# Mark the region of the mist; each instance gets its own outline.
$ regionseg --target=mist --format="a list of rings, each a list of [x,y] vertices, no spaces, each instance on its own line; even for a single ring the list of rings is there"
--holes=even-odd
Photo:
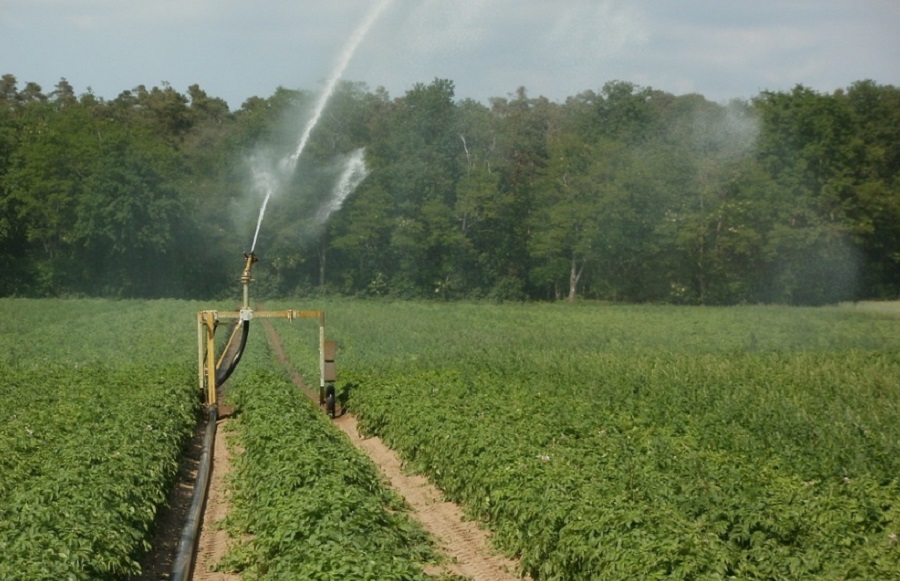
[[[391,4],[392,0],[380,0],[363,18],[342,49],[323,88],[315,100],[312,111],[303,116],[302,129],[290,155],[277,156],[272,148],[264,146],[258,148],[245,164],[250,176],[248,185],[251,199],[259,198],[259,211],[249,252],[255,251],[270,200],[289,188],[296,172],[300,159],[342,76],[358,48],[382,12]],[[350,155],[347,170],[341,174],[337,185],[330,196],[320,202],[320,207],[315,213],[315,220],[320,226],[335,211],[340,208],[343,201],[365,176],[365,167],[362,161],[362,149]],[[289,109],[288,115],[294,119],[286,125],[295,126],[301,117],[292,115]]]
[[[369,171],[366,166],[364,158],[364,148],[360,148],[345,157],[342,170],[331,194],[322,204],[315,217],[315,222],[319,227],[323,226],[330,216],[341,208],[344,201],[368,175]]]

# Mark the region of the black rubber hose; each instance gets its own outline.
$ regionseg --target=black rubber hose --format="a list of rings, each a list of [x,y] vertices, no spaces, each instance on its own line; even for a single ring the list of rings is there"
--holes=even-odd
[[[216,369],[216,387],[220,387],[229,378],[239,362],[245,349],[249,332],[250,320],[241,321],[239,328],[235,329],[226,347],[226,350],[221,360],[221,364]],[[234,334],[241,332],[240,342],[236,344],[233,340]]]
[[[170,579],[174,581],[183,581],[190,578],[192,572],[199,534],[209,483],[218,415],[216,406],[212,406],[208,413],[208,418],[191,505],[189,509],[188,516],[180,540],[177,554]]]

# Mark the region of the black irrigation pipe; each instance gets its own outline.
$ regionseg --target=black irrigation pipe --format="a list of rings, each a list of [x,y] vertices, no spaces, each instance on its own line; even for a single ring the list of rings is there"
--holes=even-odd
[[[178,550],[171,577],[171,581],[183,581],[191,577],[209,484],[218,416],[217,405],[212,405],[208,412],[208,418],[192,500],[180,540]],[[249,321],[241,321],[234,329],[226,345],[220,364],[216,369],[215,380],[216,388],[221,387],[235,369],[241,358],[245,349],[249,332]],[[234,338],[239,335],[240,339],[236,343]]]
[[[215,378],[217,388],[223,385],[237,366],[241,359],[248,340],[250,321],[246,320],[240,322],[235,326],[229,339],[226,345],[220,362],[216,369]],[[235,342],[235,337],[240,335],[239,341]]]
[[[183,581],[191,576],[209,483],[218,416],[217,407],[213,406],[209,409],[207,424],[192,501],[184,528],[180,539],[177,556],[172,570],[171,581]]]

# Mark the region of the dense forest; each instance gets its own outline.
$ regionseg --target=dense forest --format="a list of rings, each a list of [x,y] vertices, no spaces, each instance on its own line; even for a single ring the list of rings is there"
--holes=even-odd
[[[258,239],[257,295],[274,296],[320,293],[408,298],[515,300],[585,299],[696,304],[782,303],[811,304],[900,297],[900,89],[864,80],[827,95],[799,85],[789,92],[763,92],[751,100],[714,103],[697,94],[675,95],[617,80],[558,102],[530,97],[525,89],[485,104],[455,97],[453,81],[439,79],[415,85],[401,97],[346,81],[332,95],[286,191],[270,202]],[[0,296],[236,297],[243,252],[250,248],[261,202],[251,186],[253,166],[261,158],[290,154],[317,98],[315,92],[280,88],[269,98],[252,97],[235,110],[193,84],[184,95],[168,85],[128,89],[112,100],[80,94],[63,78],[50,92],[7,73],[0,86]],[[348,154],[363,148],[368,175],[337,209],[333,196]],[[336,210],[326,221],[322,208]]]

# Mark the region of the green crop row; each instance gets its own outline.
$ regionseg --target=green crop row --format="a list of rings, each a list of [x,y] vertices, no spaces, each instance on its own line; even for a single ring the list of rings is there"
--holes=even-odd
[[[338,302],[330,308],[330,332],[339,342],[338,370],[365,431],[382,436],[415,469],[424,473],[495,531],[495,541],[510,554],[519,555],[524,570],[537,579],[704,578],[900,578],[900,388],[900,336],[895,319],[845,309],[605,307],[546,305],[508,306]],[[294,355],[302,346],[287,345]]]
[[[538,579],[693,577],[792,578],[897,578],[900,574],[898,483],[900,464],[900,339],[894,318],[845,309],[599,307],[588,305],[456,305],[338,301],[303,308],[326,308],[329,338],[338,339],[339,388],[347,387],[365,429],[383,435],[407,460],[496,531],[496,540]],[[133,574],[196,414],[194,312],[211,305],[172,301],[43,301],[0,299],[0,421],[0,579],[114,579]],[[227,561],[248,578],[422,578],[421,563],[432,557],[423,536],[379,484],[376,472],[284,378],[263,348],[251,346],[263,334],[255,325],[250,350],[234,378],[239,443],[247,451],[237,461],[232,528],[246,539]],[[310,379],[317,373],[315,328],[296,321],[280,333],[291,357]]]
[[[230,488],[231,508],[225,524],[234,538],[241,539],[219,567],[239,572],[242,579],[334,579],[409,580],[428,579],[422,565],[436,558],[426,534],[409,518],[400,499],[385,488],[374,465],[337,430],[317,406],[301,393],[262,345],[262,328],[255,326],[244,359],[229,384],[227,397],[237,410],[230,441],[240,451],[234,463]],[[309,327],[308,332],[317,337],[317,329]]]
[[[163,362],[195,366],[197,349],[195,314],[198,310],[214,307],[198,302],[167,300],[152,301],[92,299],[69,300],[53,299],[0,299],[0,318],[3,322],[3,332],[0,336],[0,363],[27,367],[53,365],[81,366],[94,362],[116,365],[144,362],[152,363]]]
[[[891,426],[857,425],[852,417],[816,420],[820,433],[811,430],[803,410],[776,399],[768,420],[757,415],[734,417],[734,408],[699,402],[690,415],[671,405],[672,421],[667,421],[653,397],[632,393],[635,402],[617,409],[589,396],[638,382],[649,390],[664,389],[651,374],[639,378],[621,367],[608,367],[609,378],[586,395],[564,384],[550,388],[530,379],[537,370],[509,368],[498,389],[500,377],[490,373],[462,375],[456,370],[355,376],[359,387],[351,400],[361,414],[363,430],[382,435],[413,467],[430,475],[452,498],[465,504],[473,515],[490,523],[501,546],[522,557],[523,568],[539,579],[567,579],[735,576],[745,578],[854,577],[893,577],[900,569],[900,555],[893,543],[900,528],[896,471],[896,436],[882,432]],[[703,367],[697,367],[686,383],[710,382]],[[659,361],[630,361],[638,370],[650,372]],[[762,380],[750,375],[747,384]],[[731,370],[746,372],[742,364]]]
[[[114,368],[94,363],[78,368],[55,367],[24,370],[0,366],[4,379],[0,394],[0,408],[4,417],[0,427],[0,579],[117,579],[139,572],[137,557],[148,548],[147,541],[158,507],[163,504],[176,471],[182,447],[195,425],[196,397],[183,368],[126,365]]]
[[[190,303],[72,300],[0,300],[0,316],[4,321],[4,332],[0,337],[0,548],[0,579],[123,579],[139,571],[138,560],[146,548],[157,510],[164,502],[176,472],[181,451],[195,424],[198,400],[195,383],[196,340],[191,333],[193,307]]]

